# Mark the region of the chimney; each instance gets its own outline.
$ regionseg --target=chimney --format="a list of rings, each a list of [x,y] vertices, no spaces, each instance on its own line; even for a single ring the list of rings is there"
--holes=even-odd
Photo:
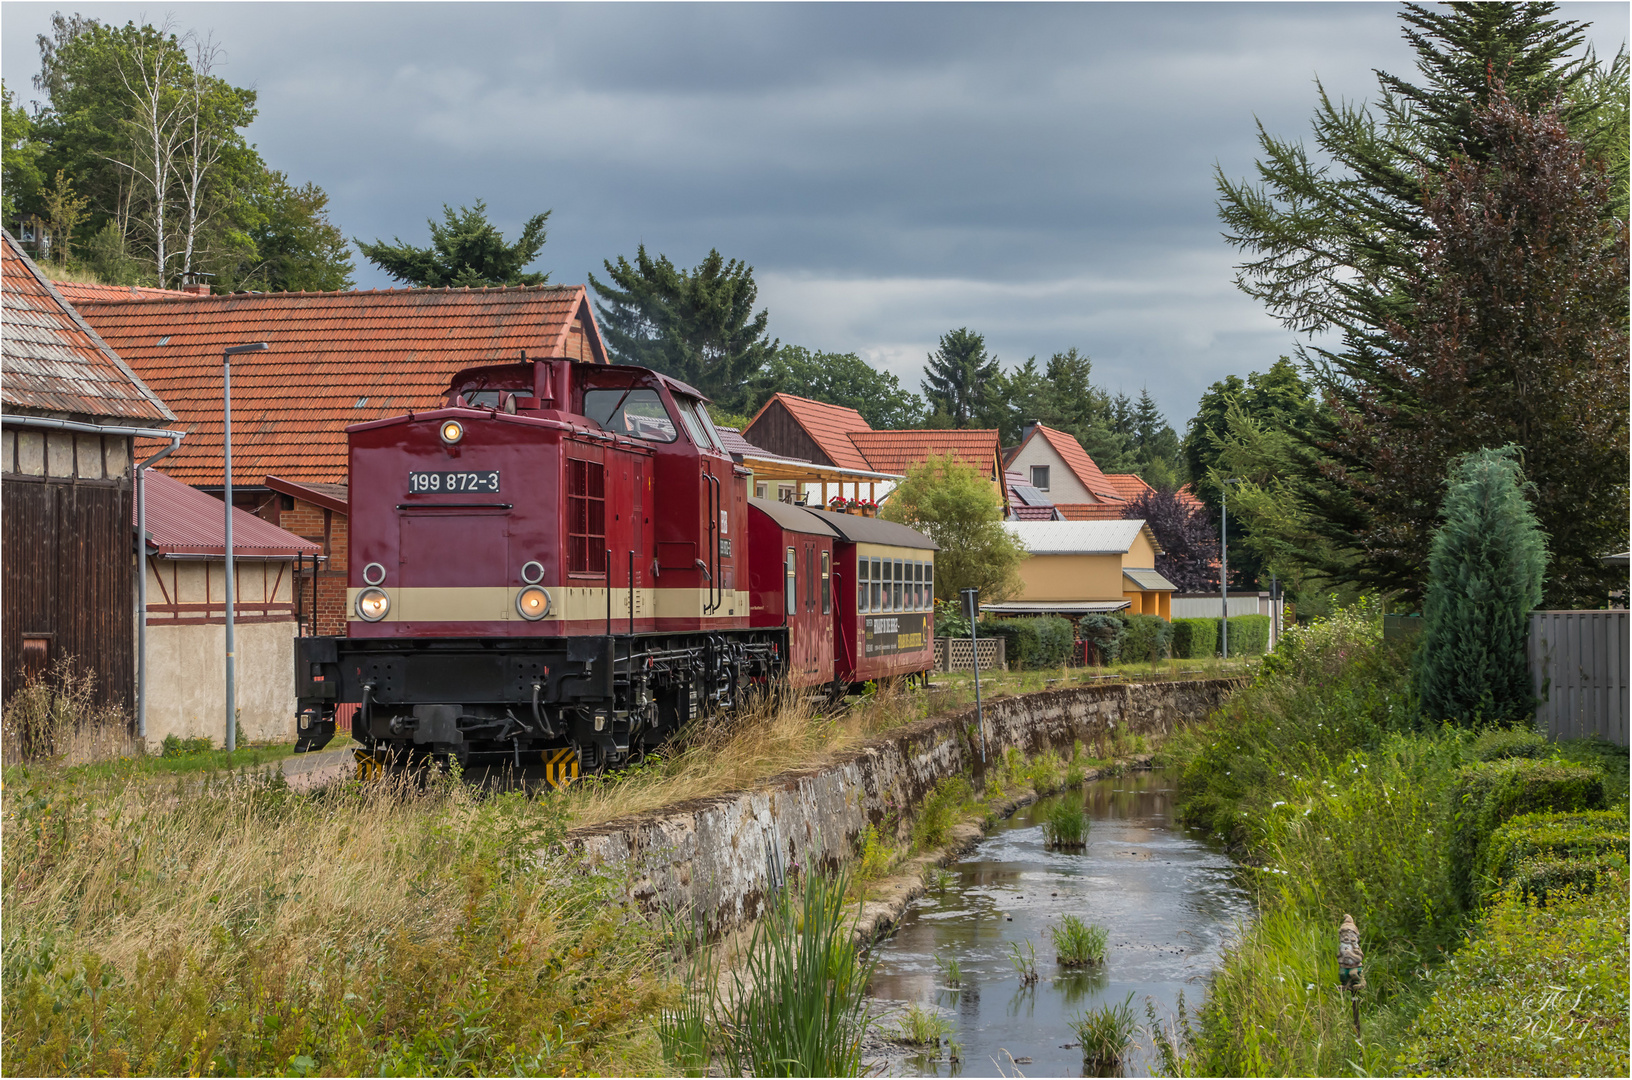
[[[180,291],[190,295],[203,296],[207,296],[211,294],[211,288],[209,284],[201,282],[182,284]]]
[[[1037,427],[1039,423],[1038,421],[1033,421],[1024,423],[1021,438],[1022,445],[1031,435]]]

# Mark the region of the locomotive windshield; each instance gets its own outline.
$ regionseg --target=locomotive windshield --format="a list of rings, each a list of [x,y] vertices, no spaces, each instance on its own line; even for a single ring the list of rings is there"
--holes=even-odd
[[[593,389],[585,391],[583,397],[583,414],[608,430],[650,441],[667,443],[675,440],[677,436],[675,425],[667,413],[656,391],[648,388],[630,389]]]

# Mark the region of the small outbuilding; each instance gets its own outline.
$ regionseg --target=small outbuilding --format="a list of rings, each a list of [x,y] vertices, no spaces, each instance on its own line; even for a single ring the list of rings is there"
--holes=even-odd
[[[224,502],[154,470],[146,475],[147,529],[147,739],[155,748],[170,734],[182,738],[207,737],[219,744],[225,736],[225,601],[226,563]],[[241,509],[233,510],[235,693],[242,736],[249,741],[292,741],[296,734],[292,639],[299,633],[296,561],[321,554],[322,545],[296,536]]]

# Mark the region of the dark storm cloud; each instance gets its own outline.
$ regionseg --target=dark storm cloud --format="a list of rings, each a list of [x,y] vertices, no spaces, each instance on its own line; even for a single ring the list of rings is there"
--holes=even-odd
[[[1211,170],[1248,176],[1256,150],[1254,117],[1283,136],[1306,132],[1317,73],[1332,93],[1354,99],[1374,92],[1373,67],[1409,72],[1392,5],[671,5],[187,4],[173,9],[180,26],[212,32],[227,49],[226,78],[259,89],[261,113],[250,134],[271,166],[322,184],[347,235],[424,241],[424,220],[442,205],[486,198],[493,219],[510,232],[535,211],[554,208],[542,267],[570,283],[639,245],[693,265],[712,247],[754,264],[775,335],[820,349],[855,350],[915,382],[925,353],[948,328],[970,325],[1008,362],[1076,346],[1093,355],[1099,380],[1134,392],[1146,385],[1179,426],[1208,382],[1267,366],[1294,341],[1231,285],[1233,255],[1219,237]],[[26,96],[38,60],[33,41],[55,5],[4,4],[3,56],[8,86]],[[1626,37],[1626,6],[1572,4],[1565,15],[1595,21],[1599,51],[1611,55]],[[109,20],[164,17],[156,7],[86,4],[77,10]],[[388,284],[372,267],[362,267],[360,286]]]

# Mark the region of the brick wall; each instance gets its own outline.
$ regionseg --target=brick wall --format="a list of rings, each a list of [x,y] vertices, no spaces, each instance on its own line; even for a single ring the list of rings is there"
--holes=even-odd
[[[341,636],[345,634],[348,615],[346,608],[348,534],[348,516],[294,497],[292,509],[281,509],[276,524],[287,531],[320,544],[327,559],[317,575],[315,628],[306,630],[321,636]],[[310,619],[313,589],[309,571],[302,580],[302,597],[300,610]]]

